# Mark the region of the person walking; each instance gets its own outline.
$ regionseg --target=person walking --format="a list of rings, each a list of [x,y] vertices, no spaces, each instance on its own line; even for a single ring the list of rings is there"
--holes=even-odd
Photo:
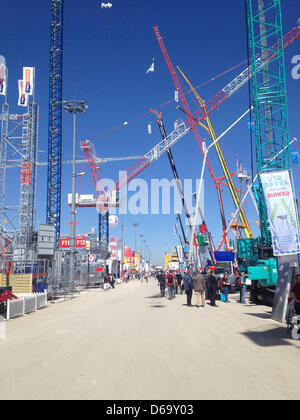
[[[197,272],[196,276],[193,277],[194,289],[196,296],[196,305],[199,309],[200,305],[200,297],[202,301],[202,307],[205,307],[205,277],[204,272],[200,273],[201,272]]]
[[[193,281],[189,271],[188,269],[186,273],[184,276],[184,289],[186,293],[187,297],[187,306],[192,306],[192,302],[193,286]]]
[[[183,279],[181,273],[178,273],[176,276],[178,286],[180,290],[180,293],[182,296],[183,292],[183,288],[182,281]]]
[[[240,302],[241,304],[245,304],[246,290],[246,276],[245,272],[242,272],[240,282],[240,288],[241,286],[240,294]]]
[[[208,270],[207,282],[208,292],[208,298],[210,299],[210,303],[212,305],[210,306],[217,307],[216,303],[215,302],[216,298],[216,294],[218,286],[218,282],[216,278],[213,274],[213,272],[212,270]]]
[[[159,283],[161,295],[161,297],[164,297],[165,295],[166,283],[166,279],[165,275],[163,271],[162,271],[157,275],[157,279]]]
[[[173,274],[172,273],[168,273],[166,278],[167,280],[167,284],[169,296],[169,300],[175,298],[175,278]]]
[[[226,303],[230,303],[228,298],[230,287],[231,285],[229,280],[228,277],[227,272],[224,276],[223,281],[223,289],[225,297],[225,301]]]
[[[125,271],[124,275],[124,279],[125,283],[127,283],[129,279],[129,277],[127,271]]]
[[[258,281],[256,280],[251,280],[250,293],[250,298],[249,302],[256,305],[258,304]]]

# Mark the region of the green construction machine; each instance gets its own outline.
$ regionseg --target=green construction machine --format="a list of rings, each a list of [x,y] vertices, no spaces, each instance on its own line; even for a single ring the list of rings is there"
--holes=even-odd
[[[251,80],[252,92],[254,133],[256,149],[256,165],[257,173],[256,182],[253,186],[253,191],[258,205],[260,228],[261,233],[259,238],[237,240],[237,251],[239,266],[239,270],[248,272],[248,278],[257,283],[259,299],[271,304],[277,292],[278,280],[278,275],[283,269],[283,262],[288,267],[298,259],[298,255],[293,255],[292,258],[280,262],[280,257],[274,257],[273,240],[272,236],[264,191],[264,177],[266,173],[272,176],[286,170],[292,178],[290,160],[290,143],[288,127],[287,97],[282,26],[281,0],[246,0],[247,10],[247,22],[250,65],[252,76]],[[259,55],[262,60],[256,60]]]

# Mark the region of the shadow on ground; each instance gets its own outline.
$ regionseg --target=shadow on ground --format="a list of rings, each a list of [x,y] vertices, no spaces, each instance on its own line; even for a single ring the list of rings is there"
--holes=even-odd
[[[247,315],[260,318],[263,319],[271,319],[272,313],[248,313],[244,314]]]
[[[289,338],[285,327],[279,327],[274,329],[261,331],[252,331],[241,333],[244,335],[256,344],[262,347],[286,346],[293,345]]]

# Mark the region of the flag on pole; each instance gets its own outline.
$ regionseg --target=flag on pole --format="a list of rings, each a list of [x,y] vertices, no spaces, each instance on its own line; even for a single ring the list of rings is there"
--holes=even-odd
[[[177,235],[178,235],[178,231],[177,222],[174,226],[174,234]]]
[[[28,95],[25,94],[25,82],[22,80],[18,80],[19,93],[18,106],[22,106],[26,107],[28,104]]]
[[[1,63],[0,68],[0,94],[5,96],[6,94],[6,89],[7,85],[6,78],[7,72],[6,67],[4,63]]]
[[[174,97],[175,102],[177,102],[178,104],[179,100],[178,90],[175,90],[175,99]]]
[[[31,67],[23,67],[23,80],[25,84],[24,88],[25,90],[25,94],[28,95],[33,95],[34,85],[35,68]]]
[[[151,65],[147,71],[146,74],[148,74],[150,72],[154,72],[155,70],[155,60],[153,57],[153,61]]]
[[[300,164],[299,163],[299,154],[297,150],[293,149],[291,151],[292,163],[296,165]]]

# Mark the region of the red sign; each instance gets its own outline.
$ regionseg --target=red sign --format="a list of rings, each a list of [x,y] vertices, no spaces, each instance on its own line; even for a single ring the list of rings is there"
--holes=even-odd
[[[92,254],[88,255],[89,264],[90,263],[95,263],[96,259],[96,255]]]
[[[76,247],[79,248],[85,248],[86,246],[86,237],[77,237],[76,240]]]
[[[96,272],[104,272],[104,269],[102,268],[96,268]]]
[[[70,244],[70,238],[68,237],[64,237],[66,238],[60,238],[59,241],[59,248],[69,248]]]
[[[69,248],[70,246],[70,238],[68,237],[64,237],[59,239],[59,247],[62,248]],[[84,237],[77,237],[76,240],[76,248],[85,248],[86,246],[86,238]]]

